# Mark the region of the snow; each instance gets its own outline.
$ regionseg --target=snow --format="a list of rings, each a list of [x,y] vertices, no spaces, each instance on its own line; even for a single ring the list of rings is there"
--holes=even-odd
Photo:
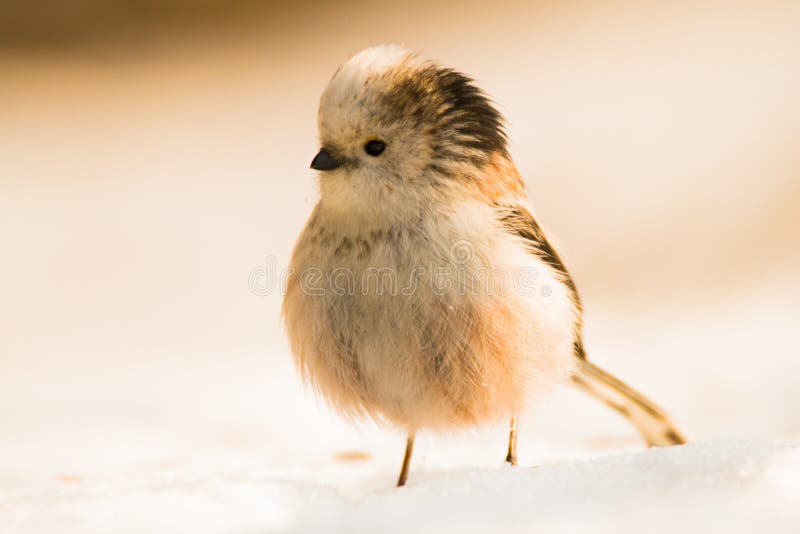
[[[419,436],[408,487],[394,487],[405,441],[399,431],[363,424],[353,428],[314,400],[300,383],[284,347],[271,356],[236,357],[229,360],[170,358],[103,369],[100,363],[49,373],[19,373],[0,388],[0,414],[6,425],[0,453],[0,533],[17,533],[202,533],[336,532],[347,533],[400,532],[611,532],[797,532],[800,527],[800,447],[778,437],[772,440],[715,438],[726,432],[710,423],[718,413],[714,403],[695,403],[701,390],[672,388],[664,402],[695,441],[679,448],[645,449],[632,429],[613,412],[571,389],[559,388],[521,421],[519,451],[521,467],[503,465],[506,430],[500,423],[462,434]],[[708,324],[683,327],[701,347]],[[762,428],[742,418],[738,433],[762,433]],[[733,410],[751,404],[751,399],[728,397]],[[636,353],[621,352],[620,361],[636,358]]]
[[[356,497],[343,496],[335,487],[244,473],[230,472],[204,476],[179,476],[133,484],[110,480],[99,487],[84,486],[58,491],[37,502],[6,504],[2,532],[119,533],[161,532],[177,534],[213,532],[250,533],[283,532],[401,533],[414,532],[446,533],[519,532],[729,532],[797,532],[800,527],[800,448],[755,442],[713,442],[605,456],[586,461],[561,462],[537,467],[465,469],[416,477],[405,489],[388,487]]]

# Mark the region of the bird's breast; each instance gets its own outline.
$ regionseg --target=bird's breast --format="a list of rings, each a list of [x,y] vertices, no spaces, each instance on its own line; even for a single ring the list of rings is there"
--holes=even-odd
[[[511,409],[522,397],[531,375],[529,364],[539,356],[540,372],[552,367],[552,352],[570,352],[570,319],[557,298],[544,303],[542,321],[531,313],[537,304],[517,293],[514,284],[515,270],[538,261],[506,233],[489,208],[477,203],[429,213],[404,223],[364,225],[358,227],[326,219],[324,213],[313,216],[296,247],[284,310],[292,346],[306,375],[332,403],[347,413],[366,412],[409,424],[435,427],[447,419],[471,423]],[[553,339],[532,339],[541,329],[559,332]],[[544,276],[544,282],[557,283],[556,278]],[[556,315],[554,323],[547,314]]]

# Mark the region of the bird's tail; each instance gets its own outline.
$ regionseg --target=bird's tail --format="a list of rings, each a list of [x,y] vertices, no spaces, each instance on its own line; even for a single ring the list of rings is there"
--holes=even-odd
[[[626,418],[635,426],[649,446],[666,446],[682,444],[686,442],[685,438],[670,420],[663,410],[649,399],[620,380],[581,357],[571,380],[575,386],[617,411]]]

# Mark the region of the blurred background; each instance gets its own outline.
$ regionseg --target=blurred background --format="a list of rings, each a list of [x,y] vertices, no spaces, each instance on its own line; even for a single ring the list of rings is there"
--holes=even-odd
[[[308,165],[317,148],[315,119],[319,95],[338,65],[365,46],[395,41],[473,76],[495,99],[508,119],[512,151],[543,226],[554,236],[585,300],[587,347],[594,360],[658,400],[694,439],[742,438],[781,441],[800,439],[800,352],[796,344],[800,314],[800,68],[800,3],[793,1],[712,2],[556,1],[495,3],[472,2],[274,2],[206,0],[10,1],[0,8],[0,433],[0,497],[26,499],[99,481],[116,484],[238,471],[291,480],[320,482],[357,493],[393,480],[404,447],[402,434],[368,424],[350,428],[313,399],[297,378],[280,325],[280,290],[252,292],[251,273],[286,268],[294,241],[317,199],[314,176]],[[526,465],[641,448],[633,429],[611,412],[570,390],[560,389],[537,405],[523,422],[520,455]],[[420,472],[501,463],[506,429],[492,426],[461,436],[421,436],[416,460]]]

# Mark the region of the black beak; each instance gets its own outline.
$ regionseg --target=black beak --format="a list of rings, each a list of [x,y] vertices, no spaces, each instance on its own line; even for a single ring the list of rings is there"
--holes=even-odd
[[[322,148],[312,161],[310,167],[313,169],[323,171],[337,169],[341,164],[341,162],[334,158],[328,151]]]

